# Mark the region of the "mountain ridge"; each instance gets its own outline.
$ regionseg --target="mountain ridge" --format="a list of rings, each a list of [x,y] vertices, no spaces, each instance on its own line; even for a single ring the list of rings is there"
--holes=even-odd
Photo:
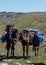
[[[26,13],[16,12],[0,12],[0,20],[5,19],[16,18],[21,16],[25,14]]]

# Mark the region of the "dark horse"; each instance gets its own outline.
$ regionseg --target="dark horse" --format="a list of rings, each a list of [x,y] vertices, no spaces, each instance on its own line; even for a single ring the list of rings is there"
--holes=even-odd
[[[38,42],[38,44],[34,42],[33,37],[34,39],[34,33],[33,32],[29,32],[26,30],[22,30],[21,32],[20,30],[19,37],[20,42],[21,41],[23,49],[23,58],[25,55],[25,50],[28,58],[28,53],[29,45],[33,45],[33,49],[35,52],[35,57],[37,55],[38,56],[39,44]],[[27,47],[25,47],[25,46],[26,46]],[[26,48],[26,51],[25,49]],[[36,50],[37,50],[37,51],[36,52]]]
[[[15,41],[14,38],[16,39],[17,37],[17,31],[18,33],[17,29],[15,29],[14,30],[13,25],[7,25],[6,28],[7,35],[6,36],[6,44],[7,42],[6,46],[7,52],[7,56],[8,58],[10,47],[11,49],[11,53],[14,57],[14,47],[16,40]]]

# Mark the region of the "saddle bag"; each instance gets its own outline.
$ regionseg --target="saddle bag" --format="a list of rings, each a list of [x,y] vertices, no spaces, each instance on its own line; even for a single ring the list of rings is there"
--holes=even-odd
[[[37,34],[39,33],[35,34],[34,35],[33,41],[36,43],[41,43],[43,41],[44,37],[44,35],[42,34]]]
[[[4,43],[5,42],[7,34],[7,32],[4,32],[2,35],[1,39]]]

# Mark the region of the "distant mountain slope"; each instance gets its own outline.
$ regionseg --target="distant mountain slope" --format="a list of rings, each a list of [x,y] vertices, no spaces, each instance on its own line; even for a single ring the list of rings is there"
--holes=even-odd
[[[0,12],[0,19],[2,20],[3,19],[14,18],[24,15],[25,13],[18,12],[20,13],[16,12]]]

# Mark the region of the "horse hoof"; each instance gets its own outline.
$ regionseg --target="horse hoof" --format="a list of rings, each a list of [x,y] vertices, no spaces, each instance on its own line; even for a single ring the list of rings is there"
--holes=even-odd
[[[29,57],[28,56],[24,56],[23,59],[29,59]]]
[[[25,59],[29,59],[29,57],[25,57]]]

